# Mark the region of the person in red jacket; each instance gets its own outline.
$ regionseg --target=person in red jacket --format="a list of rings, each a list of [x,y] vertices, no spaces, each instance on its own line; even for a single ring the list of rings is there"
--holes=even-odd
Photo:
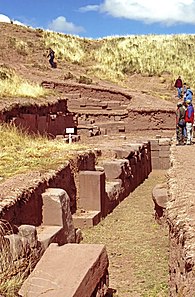
[[[181,99],[182,97],[182,91],[183,83],[180,75],[176,80],[175,83],[175,85],[174,85],[177,89],[178,94],[178,98]]]
[[[186,106],[185,119],[186,126],[187,140],[186,144],[189,145],[193,144],[192,143],[193,133],[192,127],[193,129],[194,117],[194,108],[192,104],[191,100],[186,100]]]

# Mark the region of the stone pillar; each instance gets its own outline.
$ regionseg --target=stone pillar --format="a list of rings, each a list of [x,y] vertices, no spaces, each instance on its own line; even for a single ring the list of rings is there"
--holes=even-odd
[[[85,210],[89,210],[100,211],[103,215],[104,211],[105,189],[105,174],[104,172],[96,171],[81,171],[79,174],[79,206]]]
[[[42,221],[43,225],[50,226],[62,226],[64,230],[64,233],[67,239],[67,242],[75,242],[75,232],[73,224],[72,217],[70,210],[70,199],[67,193],[63,189],[53,188],[48,188],[45,193],[42,194],[43,204]]]

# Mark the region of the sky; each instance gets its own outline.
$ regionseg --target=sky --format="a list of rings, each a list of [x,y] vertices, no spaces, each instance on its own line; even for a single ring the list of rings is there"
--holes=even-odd
[[[111,36],[119,36],[147,34],[195,34],[195,0],[0,0],[0,21],[13,21],[14,23],[26,25],[35,28],[41,28],[45,30],[49,30],[67,34],[71,34],[83,37],[95,39]]]

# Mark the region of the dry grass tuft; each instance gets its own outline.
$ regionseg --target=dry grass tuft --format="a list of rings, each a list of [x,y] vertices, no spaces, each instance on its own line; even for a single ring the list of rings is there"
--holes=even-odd
[[[189,35],[185,34],[181,35],[137,35],[114,37],[108,37],[98,40],[94,40],[51,32],[44,32],[43,36],[46,47],[53,47],[56,53],[57,59],[66,60],[73,63],[87,67],[86,71],[88,75],[92,75],[107,80],[112,81],[116,83],[123,84],[128,75],[138,73],[147,76],[160,76],[164,73],[169,73],[173,80],[179,75],[182,75],[188,83],[195,87],[194,83],[195,79],[195,75],[193,70],[195,66],[193,58],[195,54],[195,35]]]
[[[34,83],[33,84],[29,82],[24,80],[18,76],[16,74],[14,70],[5,66],[1,66],[0,69],[0,97],[6,97],[4,96],[11,97],[27,97],[34,98],[46,96],[48,94],[48,90],[46,90],[39,85]]]
[[[63,141],[51,140],[45,137],[39,136],[31,136],[26,133],[19,130],[14,126],[2,125],[0,128],[0,136],[1,140],[0,145],[0,176],[2,181],[5,179],[17,174],[35,170],[38,170],[44,172],[51,169],[56,169],[60,165],[64,164],[76,151],[87,148],[88,147],[77,143],[69,144],[64,143]]]

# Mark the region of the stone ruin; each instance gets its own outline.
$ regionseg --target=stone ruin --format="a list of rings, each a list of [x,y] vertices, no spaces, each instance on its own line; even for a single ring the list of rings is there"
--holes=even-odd
[[[168,170],[168,184],[158,185],[153,189],[153,196],[156,220],[161,224],[168,223],[170,232],[170,259],[169,263],[170,277],[170,297],[178,296],[193,297],[195,290],[194,265],[195,260],[194,243],[194,203],[193,172],[194,160],[187,157],[173,144],[169,138],[155,138],[136,143],[124,141],[121,146],[114,149],[115,159],[103,162],[95,166],[96,151],[82,152],[77,160],[77,170],[76,177],[69,161],[59,171],[48,174],[32,173],[28,175],[21,175],[14,178],[18,185],[17,190],[10,187],[11,179],[0,186],[0,211],[0,218],[9,222],[15,227],[14,234],[5,236],[13,256],[20,259],[24,257],[27,250],[31,248],[37,257],[37,262],[41,258],[33,272],[25,282],[20,291],[21,296],[37,296],[43,293],[47,296],[54,296],[54,291],[59,296],[81,296],[90,297],[105,296],[109,285],[108,268],[109,264],[105,246],[99,245],[86,245],[78,244],[82,238],[82,228],[86,226],[94,226],[109,213],[145,179],[153,169]],[[76,128],[78,135],[97,128],[103,133],[123,133],[133,129],[142,129],[138,124],[142,121],[143,129],[169,129],[174,126],[174,111],[156,110],[131,109],[128,105],[132,98],[127,94],[113,90],[107,94],[105,88],[52,83],[44,82],[50,88],[55,88],[67,94],[67,98],[44,107],[40,106],[16,107],[9,111],[2,111],[0,117],[1,122],[9,122],[27,129],[31,132],[39,132],[53,136],[63,135],[66,128]],[[72,112],[68,112],[67,105],[68,96],[71,100]],[[38,284],[42,284],[36,292],[31,289]],[[190,179],[188,169],[184,165],[186,161],[191,171]],[[188,182],[188,191],[184,191],[186,186]],[[78,114],[75,118],[74,107]],[[85,256],[91,254],[90,260]],[[80,273],[78,277],[78,262]],[[189,147],[182,150],[194,149]],[[72,271],[71,275],[66,271]]]
[[[92,227],[97,224],[109,213],[126,197],[149,176],[152,169],[165,169],[165,165],[169,168],[170,139],[150,139],[152,140],[138,143],[132,143],[124,142],[121,147],[114,148],[113,152],[116,159],[103,161],[96,166],[95,161],[97,155],[101,155],[101,150],[83,152],[77,160],[78,179],[72,174],[70,163],[65,164],[60,172],[55,172],[52,176],[47,174],[31,178],[26,189],[23,182],[18,184],[17,192],[8,190],[7,194],[1,202],[1,219],[7,220],[18,227],[16,233],[8,237],[11,251],[15,250],[18,259],[25,256],[24,252],[30,244],[41,259],[23,285],[19,293],[23,296],[38,296],[43,293],[47,296],[53,296],[54,292],[59,296],[81,296],[90,297],[105,296],[109,286],[108,267],[108,259],[105,246],[99,245],[88,245],[78,244],[82,238],[82,228],[88,226]],[[151,155],[156,151],[155,158]],[[9,201],[11,196],[14,201]],[[87,257],[91,252],[91,258]],[[71,278],[68,272],[71,271]],[[78,277],[78,268],[80,278]]]

